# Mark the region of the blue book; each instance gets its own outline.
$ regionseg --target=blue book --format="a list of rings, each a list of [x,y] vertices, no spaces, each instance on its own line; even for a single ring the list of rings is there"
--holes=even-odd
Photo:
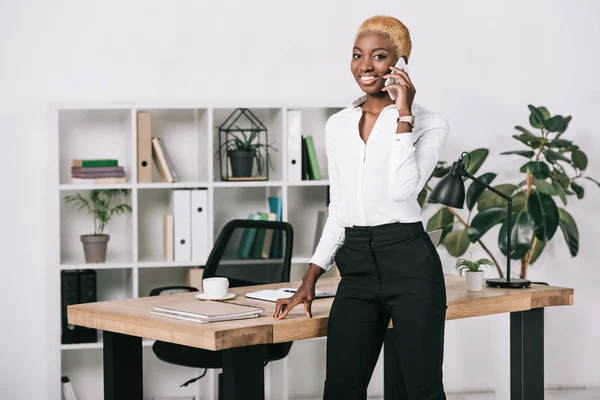
[[[282,244],[281,242],[282,238],[281,231],[275,229],[273,236],[270,255],[270,258],[282,258]],[[270,212],[276,214],[276,221],[282,221],[282,199],[279,197],[268,197]]]
[[[240,245],[238,251],[238,257],[245,259],[249,259],[251,250],[255,239],[257,229],[253,228],[248,228],[244,230],[244,231],[240,240]],[[252,213],[248,215],[248,219],[255,220],[260,220],[261,216],[256,213]]]

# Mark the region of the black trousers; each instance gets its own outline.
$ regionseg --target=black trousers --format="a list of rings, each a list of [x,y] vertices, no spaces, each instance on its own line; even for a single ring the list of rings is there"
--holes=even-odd
[[[380,354],[384,338],[391,317],[394,328],[394,334],[402,375],[396,379],[404,381],[404,398],[414,400],[437,400],[446,399],[442,379],[445,319],[447,310],[445,284],[440,258],[421,222],[415,223],[395,223],[366,227],[346,228],[344,245],[337,251],[335,259],[341,276],[341,280],[330,314],[327,338],[327,359],[324,400],[364,400],[367,396],[367,388]]]

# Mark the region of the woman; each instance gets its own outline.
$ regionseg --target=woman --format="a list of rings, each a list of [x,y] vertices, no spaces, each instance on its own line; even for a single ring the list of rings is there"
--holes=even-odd
[[[407,398],[418,400],[445,399],[442,377],[443,349],[446,308],[446,294],[442,266],[437,252],[423,226],[417,197],[436,165],[448,135],[448,126],[443,118],[413,103],[416,90],[408,74],[394,66],[401,56],[407,63],[412,49],[408,29],[394,17],[376,16],[365,20],[359,27],[352,52],[351,71],[356,81],[365,94],[350,106],[330,117],[326,125],[326,146],[330,184],[329,215],[321,238],[300,288],[290,299],[278,299],[274,318],[283,319],[296,305],[303,304],[306,315],[311,318],[311,307],[317,279],[335,263],[340,271],[341,279],[329,318],[327,348],[327,360],[324,399],[365,399],[369,382],[380,353],[387,327],[391,317],[402,372],[398,379],[404,378]],[[394,102],[388,94],[389,89],[398,91]],[[387,78],[394,78],[398,82],[385,86]]]

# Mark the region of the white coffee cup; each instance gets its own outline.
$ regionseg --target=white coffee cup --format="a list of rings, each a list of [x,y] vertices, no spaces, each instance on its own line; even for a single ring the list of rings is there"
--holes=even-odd
[[[211,298],[219,298],[224,297],[227,293],[229,286],[229,282],[227,278],[221,277],[214,277],[210,278],[203,279],[203,290],[206,295]]]

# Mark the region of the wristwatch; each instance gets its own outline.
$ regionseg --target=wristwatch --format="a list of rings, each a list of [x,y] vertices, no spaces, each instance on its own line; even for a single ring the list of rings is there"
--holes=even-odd
[[[400,122],[405,122],[409,123],[413,128],[414,126],[415,116],[413,115],[409,115],[407,116],[401,116],[397,118],[397,124]]]

